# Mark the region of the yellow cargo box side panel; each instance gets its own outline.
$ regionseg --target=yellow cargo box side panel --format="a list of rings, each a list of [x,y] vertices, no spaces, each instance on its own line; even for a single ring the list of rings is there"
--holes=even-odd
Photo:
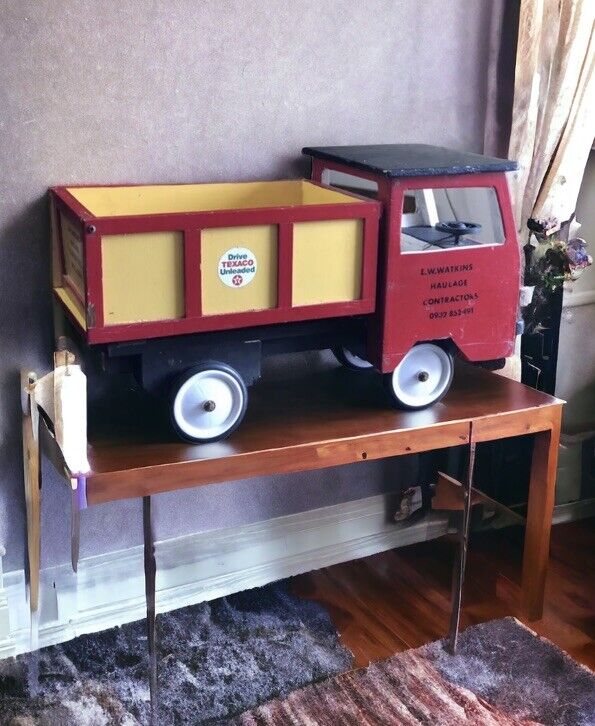
[[[362,253],[363,249],[363,220],[351,219],[295,223],[293,227],[293,285],[292,306],[310,305],[357,300],[361,298]]]
[[[201,271],[202,309],[203,315],[213,315],[275,308],[277,304],[277,258],[278,252],[277,225],[258,225],[203,229],[201,233]]]
[[[111,187],[69,187],[68,192],[96,217],[188,212],[293,206],[305,206],[325,204],[352,204],[361,201],[336,190],[322,187],[304,180],[286,180],[282,181],[194,184]]]
[[[86,331],[86,322],[83,307],[80,302],[67,288],[61,287],[57,287],[53,289],[64,306],[71,314],[82,329]]]
[[[105,325],[176,319],[184,316],[184,278],[183,235],[179,232],[153,232],[102,236],[103,301]]]

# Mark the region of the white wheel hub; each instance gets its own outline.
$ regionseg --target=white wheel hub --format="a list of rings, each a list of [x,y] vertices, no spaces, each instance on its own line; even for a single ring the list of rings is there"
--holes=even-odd
[[[393,390],[396,398],[405,405],[414,408],[420,408],[431,404],[442,396],[449,387],[452,376],[452,359],[448,353],[435,344],[425,343],[413,347],[405,356],[393,372],[391,380]]]
[[[343,355],[344,355],[346,360],[353,368],[364,369],[373,368],[372,363],[356,355],[346,348],[342,348]]]
[[[175,395],[173,405],[173,417],[180,430],[189,437],[198,440],[208,440],[222,436],[233,427],[242,414],[244,407],[244,391],[237,379],[228,370],[208,369],[196,373],[188,378],[179,388]]]

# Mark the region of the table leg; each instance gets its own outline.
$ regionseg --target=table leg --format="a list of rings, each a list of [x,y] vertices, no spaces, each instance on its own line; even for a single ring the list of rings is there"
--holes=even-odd
[[[462,515],[462,520],[460,529],[458,553],[454,564],[452,584],[452,597],[450,626],[448,647],[451,654],[455,655],[457,646],[459,632],[463,590],[468,544],[472,504],[472,489],[476,447],[470,430],[470,439],[467,472],[463,486],[464,505]]]
[[[542,617],[547,565],[549,557],[551,523],[555,498],[555,489],[561,419],[557,419],[552,429],[535,434],[534,439],[528,500],[527,523],[525,535],[522,576],[522,612],[530,620],[537,620]]]
[[[41,528],[40,524],[41,510],[41,468],[39,444],[39,418],[35,402],[32,395],[36,380],[35,374],[22,373],[21,380],[23,403],[22,435],[23,443],[23,465],[26,511],[27,557],[27,571],[29,588],[30,610],[32,616],[38,611],[39,603],[40,554],[40,542]]]
[[[155,549],[151,511],[151,497],[146,495],[143,499],[144,562],[145,576],[145,586],[147,617],[147,630],[149,661],[149,676],[151,711],[151,723],[153,723],[157,694],[157,664],[155,636],[155,622],[156,618],[155,603],[156,571]]]
[[[73,487],[71,481],[71,563],[73,571],[77,573],[78,569],[78,565],[80,545],[80,520],[79,497],[78,489]]]

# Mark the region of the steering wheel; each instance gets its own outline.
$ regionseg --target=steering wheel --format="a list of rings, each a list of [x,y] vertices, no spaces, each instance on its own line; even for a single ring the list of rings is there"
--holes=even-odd
[[[443,222],[440,222],[435,225],[435,228],[440,231],[455,237],[455,244],[458,244],[460,237],[477,232],[481,229],[481,224],[475,222],[463,221],[447,221]]]

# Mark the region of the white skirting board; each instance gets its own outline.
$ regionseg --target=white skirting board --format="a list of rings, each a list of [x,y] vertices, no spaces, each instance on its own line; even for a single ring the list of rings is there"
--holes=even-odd
[[[390,495],[378,495],[360,500],[334,505],[244,526],[196,534],[157,543],[157,611],[163,612],[259,586],[297,574],[443,535],[448,529],[448,516],[431,512],[423,521],[409,525],[398,525],[389,520],[397,503]],[[41,574],[41,603],[39,642],[41,647],[66,641],[80,634],[97,631],[143,618],[145,614],[143,561],[143,547],[136,547],[80,560],[78,576],[66,565],[44,569]],[[30,651],[30,624],[23,570],[4,574],[4,589],[0,579],[0,658]]]

